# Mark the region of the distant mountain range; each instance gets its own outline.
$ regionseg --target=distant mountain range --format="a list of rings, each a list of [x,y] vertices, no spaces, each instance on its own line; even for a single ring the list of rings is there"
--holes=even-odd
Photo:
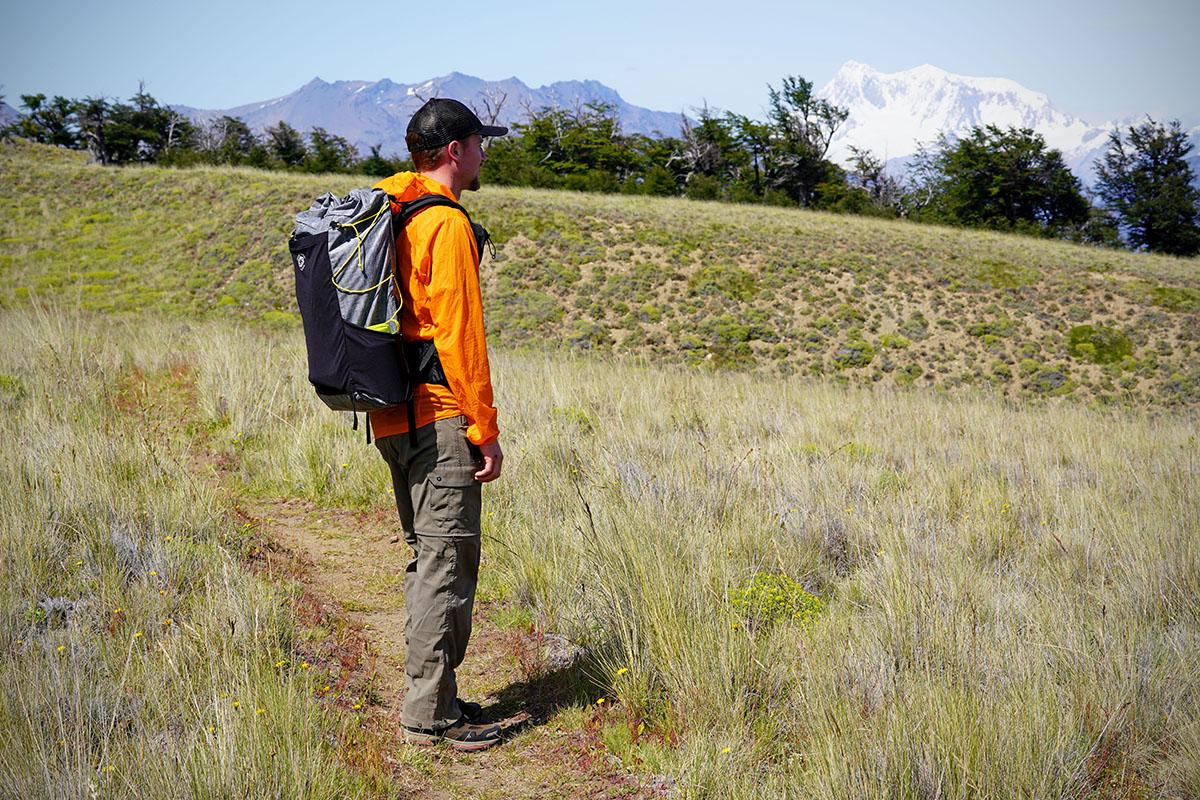
[[[849,111],[849,117],[833,140],[830,157],[845,164],[851,146],[868,149],[898,174],[921,143],[933,143],[942,132],[955,139],[978,125],[1030,128],[1043,136],[1048,146],[1061,151],[1068,166],[1087,183],[1094,181],[1094,162],[1105,152],[1111,131],[1142,122],[1144,115],[1093,125],[1058,108],[1046,96],[1007,79],[960,76],[927,64],[897,73],[882,73],[863,63],[848,61],[817,94]],[[623,132],[660,136],[679,136],[682,113],[651,110],[627,103],[617,91],[596,81],[563,81],[532,89],[515,77],[493,82],[454,72],[416,84],[399,84],[390,80],[325,82],[318,77],[288,95],[232,108],[211,110],[172,106],[198,123],[226,114],[242,119],[259,132],[282,121],[305,133],[316,125],[351,142],[363,156],[376,144],[384,155],[405,153],[404,132],[410,115],[430,97],[456,97],[473,106],[483,119],[510,126],[527,118],[528,112],[549,106],[571,107],[597,101],[615,106]],[[1187,131],[1195,147],[1189,160],[1200,177],[1200,129],[1200,125]],[[0,102],[0,125],[10,121],[17,111]]]
[[[6,126],[16,119],[20,115],[17,110],[4,101],[0,101],[0,126]]]
[[[1088,184],[1094,179],[1094,162],[1105,152],[1111,131],[1144,121],[1143,115],[1094,126],[1053,106],[1048,97],[1004,78],[982,78],[954,75],[927,64],[899,73],[881,73],[862,63],[848,61],[817,94],[850,112],[847,120],[833,140],[830,156],[839,162],[849,158],[849,146],[868,149],[895,169],[916,152],[918,143],[931,143],[943,132],[956,139],[981,124],[1032,129],[1045,139],[1047,146],[1061,151],[1068,166]],[[1196,148],[1192,154],[1192,167],[1200,174],[1200,126],[1188,131]]]
[[[455,72],[417,84],[397,84],[385,78],[377,81],[337,81],[330,84],[317,77],[289,95],[224,110],[201,110],[179,105],[174,108],[201,123],[222,115],[237,116],[259,131],[283,121],[304,133],[316,125],[351,142],[364,155],[373,145],[380,145],[383,155],[408,152],[403,139],[409,118],[428,98],[453,97],[472,105],[485,122],[498,107],[497,123],[509,126],[526,118],[527,112],[549,106],[571,107],[592,102],[603,102],[615,106],[623,132],[663,136],[677,136],[682,118],[679,113],[654,111],[626,103],[616,91],[596,81],[564,81],[532,89],[515,77],[493,82]]]

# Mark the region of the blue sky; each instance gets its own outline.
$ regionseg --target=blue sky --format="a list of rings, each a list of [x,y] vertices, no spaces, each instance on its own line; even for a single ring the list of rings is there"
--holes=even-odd
[[[775,0],[664,2],[620,0],[583,4],[534,0],[519,5],[471,0],[424,5],[418,13],[404,14],[400,3],[235,2],[215,0],[203,5],[141,0],[109,3],[62,0],[51,7],[5,0],[0,29],[0,93],[14,106],[22,94],[130,97],[141,78],[158,100],[204,108],[225,108],[287,94],[317,75],[326,80],[387,78],[406,84],[457,71],[492,80],[515,76],[532,86],[572,79],[595,79],[615,89],[629,102],[658,110],[685,111],[702,104],[761,118],[768,82],[777,86],[783,75],[801,75],[820,87],[849,59],[889,73],[928,63],[957,74],[1009,78],[1047,95],[1060,107],[1094,121],[1142,113],[1200,124],[1200,2],[1193,0],[993,2],[779,2]]]

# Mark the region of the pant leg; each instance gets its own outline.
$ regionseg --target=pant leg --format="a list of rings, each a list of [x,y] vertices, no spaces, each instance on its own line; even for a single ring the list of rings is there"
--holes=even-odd
[[[434,537],[416,536],[409,540],[415,552],[405,575],[406,627],[406,649],[405,668],[407,692],[401,722],[408,727],[439,729],[456,723],[461,713],[456,702],[458,692],[456,669],[462,663],[470,636],[480,551],[480,537]]]
[[[427,729],[447,728],[458,720],[456,669],[462,663],[471,631],[471,619],[480,559],[480,514],[481,486],[472,476],[479,467],[476,450],[466,440],[466,420],[460,417],[439,421],[418,429],[415,448],[405,433],[376,441],[392,473],[399,513],[406,540],[414,552],[405,572],[406,634],[405,674],[407,691],[402,717],[404,726]]]

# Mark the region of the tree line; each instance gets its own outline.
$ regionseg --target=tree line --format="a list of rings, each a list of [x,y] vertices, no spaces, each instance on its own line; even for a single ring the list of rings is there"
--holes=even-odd
[[[765,121],[705,107],[695,110],[695,121],[683,116],[678,136],[623,134],[615,105],[599,102],[529,108],[509,136],[489,142],[486,179],[498,184],[784,205],[1010,231],[1186,256],[1200,254],[1200,194],[1187,158],[1193,147],[1177,121],[1165,125],[1152,119],[1111,134],[1105,154],[1097,161],[1095,191],[1087,192],[1057,151],[1030,129],[978,126],[960,138],[945,136],[918,149],[899,179],[871,152],[852,148],[846,167],[827,158],[831,143],[849,112],[816,96],[811,81],[788,75],[777,89],[769,84]],[[322,173],[335,172],[383,176],[412,167],[407,158],[381,154],[378,144],[363,158],[347,140],[316,126],[304,134],[281,121],[258,134],[239,118],[221,116],[201,125],[160,104],[141,87],[128,102],[22,95],[23,115],[0,133],[69,148],[88,149],[102,165],[153,163],[180,166],[219,164]],[[504,100],[500,98],[484,111],[494,121]]]

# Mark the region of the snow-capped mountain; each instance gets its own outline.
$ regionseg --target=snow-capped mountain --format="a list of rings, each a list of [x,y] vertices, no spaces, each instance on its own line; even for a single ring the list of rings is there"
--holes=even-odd
[[[1068,166],[1088,184],[1093,180],[1094,162],[1106,149],[1110,133],[1119,127],[1123,130],[1141,121],[1138,117],[1094,126],[1055,107],[1046,95],[1024,87],[1009,79],[956,76],[928,64],[898,73],[882,73],[866,65],[849,60],[818,94],[824,99],[849,110],[849,116],[833,140],[829,155],[836,161],[846,161],[851,145],[868,150],[895,169],[917,150],[918,143],[932,143],[941,132],[960,137],[976,126],[991,125],[1032,129],[1044,138],[1048,147],[1060,150]],[[1192,141],[1200,146],[1200,127],[1190,131]]]
[[[399,84],[385,78],[377,81],[338,81],[331,83],[316,78],[294,92],[278,98],[223,110],[202,110],[175,105],[175,109],[202,123],[223,114],[240,118],[259,132],[282,121],[304,133],[316,125],[347,139],[364,155],[372,145],[380,145],[383,155],[408,152],[403,139],[409,118],[428,98],[453,97],[473,106],[484,121],[489,122],[488,108],[501,104],[497,124],[510,125],[525,118],[528,109],[535,110],[548,106],[574,107],[577,103],[602,102],[615,105],[623,132],[678,136],[681,114],[655,111],[627,104],[616,91],[596,81],[563,81],[536,88],[529,87],[515,77],[491,82],[457,72],[416,84]]]

